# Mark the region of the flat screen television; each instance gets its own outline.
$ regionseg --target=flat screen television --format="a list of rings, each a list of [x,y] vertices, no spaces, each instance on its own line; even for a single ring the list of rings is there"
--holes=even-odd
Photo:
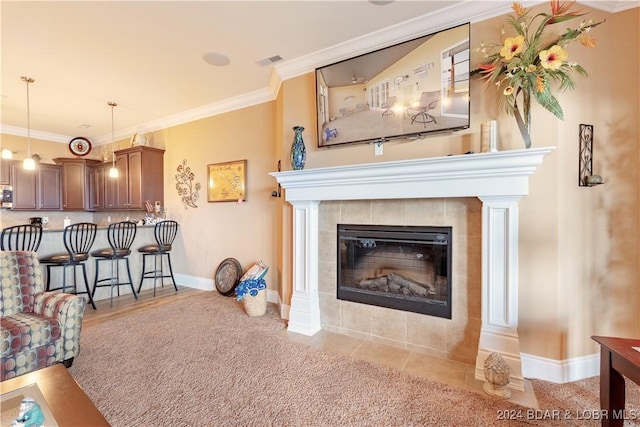
[[[381,142],[401,138],[416,139],[431,133],[449,132],[468,128],[470,124],[470,112],[469,97],[470,24],[464,24],[387,47],[316,69],[317,117],[318,146],[323,147],[335,146],[344,144]]]

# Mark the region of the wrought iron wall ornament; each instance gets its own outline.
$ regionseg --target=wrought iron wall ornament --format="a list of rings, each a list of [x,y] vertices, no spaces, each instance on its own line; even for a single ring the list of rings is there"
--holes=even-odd
[[[182,164],[177,166],[177,172],[175,176],[176,182],[176,187],[178,194],[180,197],[185,209],[189,207],[195,208],[199,207],[195,203],[199,197],[199,192],[201,188],[201,184],[199,182],[193,183],[195,176],[191,169],[187,164],[187,160],[183,159]]]
[[[603,183],[602,176],[593,174],[593,125],[581,124],[579,126],[579,138],[580,142],[579,153],[579,186],[595,186]]]

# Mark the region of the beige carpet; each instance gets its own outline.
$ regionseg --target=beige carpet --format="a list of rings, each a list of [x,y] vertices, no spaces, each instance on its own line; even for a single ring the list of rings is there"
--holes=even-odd
[[[212,292],[197,295],[144,312],[113,320],[83,330],[80,355],[76,359],[70,371],[112,426],[415,426],[600,425],[597,421],[575,420],[580,411],[598,409],[597,378],[563,386],[540,381],[533,381],[541,408],[559,410],[575,419],[555,421],[528,419],[527,409],[477,393],[466,391],[333,354],[289,340],[277,332],[286,326],[271,306],[265,317],[251,318],[245,315],[239,302]],[[628,392],[637,409],[640,395],[636,387]],[[513,421],[498,420],[499,416],[506,414],[508,418],[524,417]]]

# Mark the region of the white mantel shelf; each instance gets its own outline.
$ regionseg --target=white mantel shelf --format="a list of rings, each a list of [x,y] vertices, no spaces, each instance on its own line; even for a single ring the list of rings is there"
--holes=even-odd
[[[478,197],[482,202],[482,320],[475,375],[477,379],[484,380],[484,361],[491,352],[500,352],[511,368],[511,388],[524,391],[518,333],[518,201],[528,193],[530,177],[555,146],[534,149],[505,151],[333,167],[271,173],[286,191],[286,200],[293,205],[293,292],[288,327],[291,331],[312,336],[321,329],[318,289],[318,204],[326,200],[363,200],[468,197]]]
[[[528,195],[528,178],[536,169],[546,155],[556,147],[545,147],[525,150],[515,150],[408,160],[404,161],[374,163],[271,173],[286,190],[286,201],[319,200],[353,200],[372,199],[456,197],[512,195]]]

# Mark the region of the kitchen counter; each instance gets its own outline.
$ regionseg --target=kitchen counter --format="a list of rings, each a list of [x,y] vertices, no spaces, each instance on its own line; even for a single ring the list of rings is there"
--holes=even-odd
[[[154,225],[138,225],[135,239],[131,247],[131,253],[128,258],[134,287],[137,292],[142,270],[142,256],[136,249],[145,245],[156,243],[154,235]],[[62,234],[63,228],[52,227],[43,230],[42,240],[38,252],[38,257],[44,257],[56,253],[66,253]],[[110,248],[106,231],[109,225],[98,226],[95,242],[92,247],[92,251],[103,248]],[[96,258],[90,257],[85,263],[90,288],[93,290]],[[57,287],[61,284],[63,268],[52,268],[51,287]],[[106,299],[110,298],[110,287],[101,287],[96,290],[95,300]],[[110,263],[102,261],[100,268],[100,278],[108,277],[110,273]],[[129,281],[126,277],[126,268],[124,260],[119,262],[121,281]],[[79,291],[83,288],[81,268],[77,268],[77,276]],[[127,285],[118,287],[121,295],[131,293],[131,288]],[[145,279],[142,289],[153,289],[153,280]],[[67,282],[71,283],[71,269],[67,268]],[[167,258],[163,256],[164,270],[168,272]],[[172,286],[169,279],[165,279],[165,286]],[[179,230],[175,241],[181,238]],[[114,296],[118,295],[117,288],[114,288]],[[43,265],[43,273],[47,273]]]
[[[64,231],[64,227],[60,228],[56,227],[42,227],[43,233],[54,232],[62,232]],[[138,232],[142,229],[148,228],[153,230],[154,226],[155,225],[137,225],[137,228]],[[102,230],[106,230],[108,229],[108,225],[98,225],[97,229],[98,231]]]

